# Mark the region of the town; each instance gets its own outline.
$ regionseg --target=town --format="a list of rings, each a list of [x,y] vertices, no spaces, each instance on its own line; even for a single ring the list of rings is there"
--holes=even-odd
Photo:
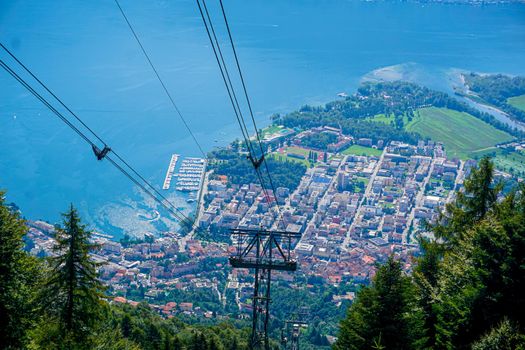
[[[296,273],[276,272],[276,280],[293,286],[299,278],[314,277],[324,284],[336,286],[344,282],[356,284],[367,282],[373,276],[377,263],[384,262],[392,253],[403,261],[405,271],[412,269],[411,256],[418,251],[417,237],[427,234],[429,224],[434,223],[445,204],[453,200],[453,193],[461,188],[465,177],[475,162],[448,158],[442,144],[423,140],[414,145],[393,141],[386,145],[364,138],[354,140],[336,129],[325,127],[306,131],[295,135],[287,130],[278,130],[288,141],[284,142],[274,135],[266,137],[275,144],[273,156],[294,158],[298,161],[308,161],[309,165],[296,190],[280,187],[268,196],[259,184],[254,183],[238,185],[230,183],[227,176],[212,176],[212,170],[206,171],[201,197],[197,207],[196,222],[198,230],[221,236],[209,241],[201,239],[194,228],[183,238],[179,233],[167,232],[157,236],[148,234],[142,239],[127,238],[117,242],[107,235],[95,233],[93,238],[100,246],[93,257],[104,264],[101,268],[101,278],[109,287],[109,294],[114,296],[113,302],[136,304],[144,300],[165,316],[184,315],[220,319],[230,313],[247,314],[251,311],[252,284],[247,270],[230,269],[227,258],[235,251],[226,233],[233,228],[280,229],[301,234],[301,239],[292,244],[300,268]],[[29,247],[34,254],[44,256],[52,253],[54,226],[41,221],[29,222]],[[302,145],[306,136],[316,134],[331,133],[325,152]],[[333,296],[333,302],[341,306],[341,300],[353,300],[354,293]],[[172,158],[169,171],[174,167]]]

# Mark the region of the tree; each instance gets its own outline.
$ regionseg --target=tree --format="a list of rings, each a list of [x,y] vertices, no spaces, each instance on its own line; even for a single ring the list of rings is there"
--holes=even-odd
[[[41,298],[45,327],[49,327],[46,337],[56,337],[59,343],[69,347],[89,348],[90,338],[94,331],[97,322],[100,318],[103,304],[101,299],[104,288],[98,279],[97,268],[99,264],[93,261],[89,253],[98,246],[90,242],[91,234],[81,222],[76,209],[71,205],[70,209],[63,215],[63,227],[56,227],[55,237],[56,243],[52,250],[56,255],[49,260],[51,271],[43,287]],[[38,341],[45,342],[50,339],[40,339]]]
[[[421,337],[417,341],[417,347],[423,349],[432,349],[436,342],[436,327],[437,317],[434,306],[434,297],[437,292],[437,283],[439,275],[440,262],[443,256],[443,246],[435,241],[421,238],[419,243],[423,254],[415,260],[417,264],[414,270],[413,277],[415,287],[417,295],[417,302],[422,322],[421,327]]]
[[[370,349],[379,344],[388,349],[412,349],[415,338],[411,332],[418,327],[410,317],[413,309],[413,294],[409,277],[403,275],[400,264],[391,256],[386,263],[379,268],[371,286],[362,288],[357,299],[350,307],[346,319],[342,321],[339,336],[334,348],[338,350],[349,349]]]
[[[0,191],[0,338],[3,348],[10,349],[24,348],[27,341],[27,333],[32,324],[32,311],[33,307],[32,298],[35,286],[39,279],[38,266],[37,260],[23,250],[24,245],[23,238],[27,231],[24,221],[20,218],[18,213],[10,211],[5,202],[4,192]]]
[[[472,345],[472,350],[506,350],[525,349],[525,336],[519,333],[518,328],[506,319],[479,340]]]
[[[426,273],[433,278],[428,280],[430,294],[423,295],[429,308],[422,305],[425,316],[433,316],[435,343],[435,348],[447,348],[464,349],[471,348],[474,342],[506,319],[517,324],[522,333],[525,309],[525,297],[523,293],[525,286],[525,199],[523,186],[517,191],[512,191],[498,201],[501,185],[493,182],[493,164],[488,159],[484,159],[465,182],[465,192],[461,194],[443,224],[436,227],[438,235],[446,241],[430,254],[426,253],[419,263],[426,263],[416,268],[416,282],[419,268],[430,273]]]
[[[503,187],[501,183],[494,183],[494,165],[488,157],[484,157],[479,162],[478,169],[472,169],[471,173],[464,183],[464,191],[457,192],[457,197],[454,203],[447,205],[445,215],[440,219],[441,223],[432,229],[437,238],[443,239],[450,245],[454,245],[455,241],[469,228],[484,218],[487,213],[492,209]]]

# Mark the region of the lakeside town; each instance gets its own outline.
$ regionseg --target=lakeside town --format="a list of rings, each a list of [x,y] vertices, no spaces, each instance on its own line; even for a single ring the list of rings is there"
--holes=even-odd
[[[213,169],[201,174],[200,167],[206,162],[190,158],[189,164],[199,164],[195,175],[202,183],[191,183],[192,187],[201,188],[195,222],[199,230],[222,234],[232,228],[261,229],[280,229],[301,234],[301,239],[294,243],[293,252],[299,263],[298,272],[276,272],[275,279],[293,287],[298,278],[313,277],[325,284],[337,286],[343,282],[365,283],[374,275],[377,263],[384,262],[392,253],[404,263],[404,270],[411,271],[412,255],[418,253],[417,236],[427,234],[427,224],[435,221],[444,205],[453,200],[454,191],[459,190],[475,161],[448,158],[442,144],[427,140],[414,145],[393,141],[385,146],[381,140],[374,144],[370,138],[355,139],[334,128],[323,127],[307,130],[306,134],[331,133],[337,136],[326,152],[300,146],[305,132],[296,135],[286,130],[278,130],[279,138],[269,134],[265,140],[276,156],[290,155],[298,161],[313,160],[294,192],[280,186],[268,198],[259,184],[232,184],[226,176],[212,176]],[[241,315],[251,312],[252,284],[247,270],[229,268],[228,259],[236,250],[224,239],[206,241],[199,238],[195,229],[183,237],[179,233],[167,232],[157,236],[148,233],[142,240],[114,241],[111,236],[95,233],[94,241],[101,246],[94,255],[95,260],[106,263],[101,267],[101,278],[109,287],[109,294],[114,296],[113,302],[136,304],[140,301],[146,301],[166,317],[182,314],[207,318],[223,317],[229,310]],[[51,254],[53,226],[44,222],[29,222],[29,247],[34,254],[43,256]],[[343,300],[353,300],[354,293],[333,296],[332,301],[339,306]],[[203,303],[195,296],[195,291],[201,292]],[[168,172],[174,172],[173,157]],[[278,203],[282,211],[278,214],[274,201]],[[309,150],[301,154],[298,149]]]

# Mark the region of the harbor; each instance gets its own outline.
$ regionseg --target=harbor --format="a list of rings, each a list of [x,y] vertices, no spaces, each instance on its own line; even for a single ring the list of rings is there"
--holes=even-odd
[[[199,191],[206,165],[206,160],[201,158],[196,158],[188,157],[183,160],[177,174],[175,174],[177,181],[176,190],[186,192],[190,192]]]
[[[170,188],[171,182],[175,169],[179,156],[178,154],[172,154],[171,158],[167,172],[165,178],[163,186],[163,190],[167,190]]]

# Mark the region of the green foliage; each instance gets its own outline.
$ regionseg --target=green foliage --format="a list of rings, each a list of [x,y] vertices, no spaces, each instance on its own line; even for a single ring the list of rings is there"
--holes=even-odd
[[[93,332],[103,305],[101,299],[104,288],[98,279],[97,268],[99,264],[93,261],[90,254],[97,246],[90,242],[91,234],[81,222],[76,210],[72,205],[68,211],[63,214],[63,227],[57,227],[55,231],[55,239],[56,243],[53,248],[54,256],[49,259],[50,271],[43,286],[40,297],[40,301],[44,316],[43,323],[45,327],[49,327],[45,338],[37,340],[41,344],[49,343],[47,337],[51,334],[67,344],[82,344],[88,346],[89,335]],[[52,324],[56,322],[56,327]]]
[[[411,317],[414,306],[413,302],[414,296],[412,286],[409,278],[403,274],[400,263],[391,256],[387,262],[379,268],[371,286],[362,288],[358,294],[358,300],[349,308],[347,318],[341,322],[341,328],[338,339],[334,347],[335,350],[380,348],[393,349],[412,349],[415,341],[414,332],[417,327]]]
[[[500,74],[492,75],[480,75],[473,73],[463,75],[465,80],[471,91],[473,91],[478,94],[481,98],[489,103],[497,106],[520,121],[525,121],[525,111],[521,109],[517,108],[508,101],[509,98],[525,94],[525,77],[512,77]]]
[[[221,350],[247,350],[248,330],[240,331],[229,324],[223,323],[213,326],[190,326],[177,319],[163,319],[146,304],[140,304],[136,307],[125,305],[110,305],[104,300],[103,287],[98,279],[97,264],[92,260],[90,252],[98,247],[90,242],[91,234],[81,222],[76,210],[72,207],[65,215],[62,227],[56,227],[54,254],[46,264],[25,253],[23,238],[27,231],[25,224],[6,204],[2,192],[0,201],[0,349],[17,349],[54,350],[58,349],[77,350],[85,349],[116,350],[176,350],[180,349]],[[38,306],[33,300],[38,300]]]
[[[240,185],[254,183],[259,183],[259,180],[251,162],[244,156],[231,150],[222,149],[212,152],[209,158],[215,161],[209,165],[214,171],[214,175],[226,175],[232,183]],[[302,164],[295,162],[281,162],[271,158],[266,160],[275,188],[282,187],[288,188],[291,192],[295,190],[299,184],[302,177],[306,171],[306,167]],[[269,181],[264,163],[261,167],[264,182],[266,188],[271,188]]]
[[[446,206],[446,212],[440,223],[434,227],[434,233],[437,238],[443,239],[450,244],[454,244],[457,237],[459,237],[474,224],[481,220],[494,205],[502,188],[502,184],[494,184],[494,164],[488,157],[484,157],[479,162],[478,169],[474,169],[468,178],[464,181],[464,190],[457,193],[455,202]]]
[[[478,341],[473,344],[472,350],[520,350],[525,349],[525,337],[519,334],[518,327],[512,324],[509,320],[505,319],[500,324],[485,335]]]
[[[502,185],[494,181],[494,166],[488,158],[483,158],[464,183],[464,191],[458,193],[456,201],[447,207],[438,224],[433,227],[435,240],[421,239],[422,255],[417,258],[412,279],[407,282],[409,306],[403,314],[399,312],[400,305],[404,305],[400,290],[390,296],[380,295],[379,290],[396,291],[397,279],[391,278],[384,284],[387,288],[379,289],[379,281],[384,280],[385,271],[392,271],[391,262],[379,269],[372,286],[363,288],[356,301],[349,310],[347,319],[342,322],[339,340],[335,348],[366,349],[374,348],[400,349],[404,348],[427,349],[510,349],[523,347],[525,304],[525,202],[525,185],[505,195],[501,194]],[[401,327],[408,323],[410,331],[403,344],[391,342],[389,333],[377,326],[386,318],[393,327]],[[395,310],[409,319],[396,319],[391,316]],[[402,328],[394,332],[398,336],[405,334]]]
[[[145,304],[139,304],[136,308],[128,305],[119,306],[115,305],[111,307],[111,314],[110,319],[113,324],[117,325],[119,333],[124,339],[137,345],[139,349],[149,350],[180,349],[202,349],[206,350],[221,349],[236,349],[240,350],[247,349],[247,343],[248,335],[247,330],[240,331],[225,322],[212,327],[196,326],[191,326],[176,319],[163,319]]]
[[[397,82],[365,83],[358,90],[358,94],[342,100],[335,101],[319,107],[306,106],[279,119],[279,123],[290,128],[300,127],[304,129],[326,125],[342,129],[345,134],[358,138],[370,138],[376,141],[381,139],[386,142],[395,140],[414,144],[422,137],[416,133],[404,130],[405,118],[409,121],[413,118],[414,112],[419,108],[432,106],[440,108],[446,108],[460,112],[465,112],[499,129],[507,132],[515,136],[520,136],[521,133],[500,122],[490,115],[482,112],[444,93],[431,90],[411,83],[396,81]],[[379,123],[369,119],[380,114],[394,116],[391,124]]]
[[[25,347],[28,339],[27,334],[32,324],[32,314],[34,306],[33,299],[33,291],[40,278],[39,265],[36,259],[28,255],[23,249],[24,245],[23,238],[27,231],[27,227],[17,213],[10,210],[5,201],[4,192],[0,191],[0,335],[1,347],[5,349],[17,349]]]
[[[301,144],[306,147],[322,150],[326,150],[329,145],[336,142],[338,138],[336,134],[323,132],[321,133],[316,133],[305,137],[301,139]]]
[[[450,109],[429,107],[418,110],[417,116],[405,126],[407,130],[419,133],[422,137],[431,139],[437,141],[443,142],[448,155],[452,157],[470,158],[473,152],[482,149],[486,149],[500,143],[511,141],[513,137],[506,133],[497,129],[481,120],[467,113],[461,113]]]
[[[429,243],[430,248],[420,260],[420,265],[416,268],[415,279],[420,291],[421,306],[427,319],[425,330],[427,334],[426,345],[430,347],[451,349],[456,348],[468,348],[475,341],[505,318],[522,324],[523,316],[517,313],[524,311],[525,299],[516,291],[525,287],[525,268],[523,256],[525,233],[520,225],[525,221],[523,204],[525,200],[522,193],[511,192],[498,202],[498,198],[503,185],[494,183],[493,164],[487,157],[480,161],[478,168],[474,169],[465,183],[465,190],[457,194],[456,202],[449,205],[440,225],[434,226],[434,233],[441,241]]]

